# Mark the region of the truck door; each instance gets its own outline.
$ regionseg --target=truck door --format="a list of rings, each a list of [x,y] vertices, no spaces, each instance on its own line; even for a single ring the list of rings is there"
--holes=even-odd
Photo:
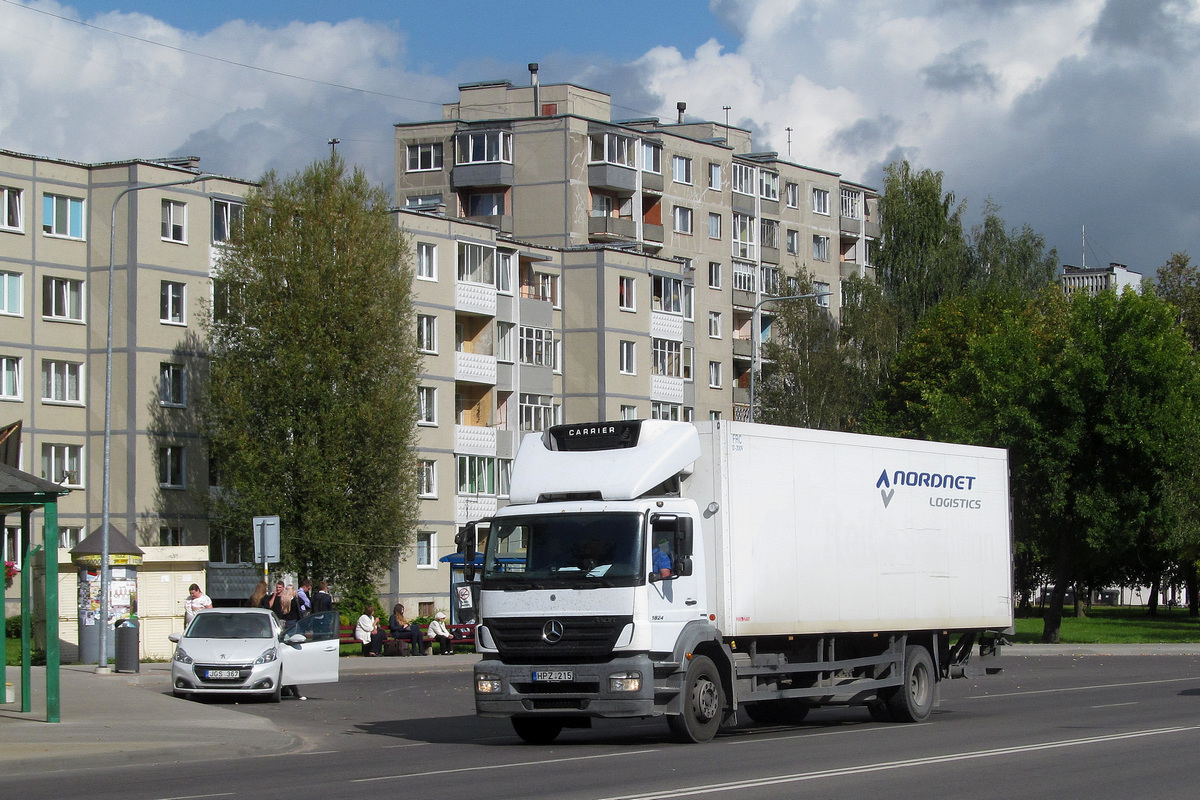
[[[700,616],[705,610],[701,594],[702,584],[692,571],[692,521],[690,517],[671,514],[651,514],[648,541],[650,552],[647,561],[650,571],[648,611],[652,627],[652,651],[671,651],[683,626]],[[666,577],[661,576],[659,568],[670,559],[670,574]]]

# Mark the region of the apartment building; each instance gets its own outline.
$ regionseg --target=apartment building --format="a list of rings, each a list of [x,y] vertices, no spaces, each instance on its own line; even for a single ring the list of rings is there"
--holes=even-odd
[[[415,252],[419,335],[426,358],[421,393],[422,524],[414,559],[399,562],[390,591],[426,612],[444,601],[456,533],[505,502],[509,469],[521,436],[567,420],[744,418],[749,413],[749,374],[771,329],[771,298],[780,296],[781,276],[805,269],[814,277],[821,304],[838,314],[841,280],[853,274],[872,276],[871,243],[879,236],[878,193],[829,171],[800,165],[773,153],[754,152],[750,131],[714,122],[686,121],[683,107],[674,123],[654,119],[612,120],[609,95],[575,85],[538,85],[535,74],[530,86],[516,87],[506,81],[462,85],[457,102],[444,105],[443,119],[395,126],[397,223],[410,234]],[[454,609],[456,619],[470,618],[470,609]]]
[[[66,564],[65,580],[75,581],[67,551],[101,524],[110,244],[113,257],[113,339],[110,519],[113,526],[147,551],[146,563],[181,567],[143,591],[144,616],[169,615],[186,592],[175,584],[194,572],[200,577],[209,553],[209,533],[199,492],[208,491],[206,454],[197,434],[189,390],[200,368],[198,314],[210,291],[210,270],[250,184],[235,179],[201,176],[196,159],[137,160],[88,164],[0,150],[0,370],[0,423],[22,422],[18,467],[72,489],[59,503],[60,561]],[[3,556],[19,563],[28,543],[19,542],[19,528],[5,530]]]
[[[1066,296],[1070,297],[1078,291],[1093,297],[1106,290],[1110,289],[1119,293],[1128,287],[1139,294],[1141,290],[1142,274],[1129,269],[1127,265],[1112,262],[1106,267],[1078,267],[1065,265],[1059,279],[1061,288]]]

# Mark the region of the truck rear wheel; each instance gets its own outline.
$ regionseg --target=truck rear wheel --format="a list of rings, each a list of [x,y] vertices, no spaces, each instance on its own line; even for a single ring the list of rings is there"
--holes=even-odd
[[[928,717],[933,707],[935,677],[932,659],[927,649],[919,644],[906,647],[904,662],[904,681],[902,685],[889,691],[886,700],[888,710],[895,721],[904,722],[924,722]]]
[[[681,713],[667,718],[669,727],[677,740],[686,743],[701,743],[709,741],[714,737],[720,725],[724,711],[725,701],[719,673],[711,659],[705,656],[695,656],[691,661],[685,677]]]
[[[513,717],[511,720],[515,733],[524,741],[531,744],[549,744],[555,740],[565,725],[559,720],[552,717]]]

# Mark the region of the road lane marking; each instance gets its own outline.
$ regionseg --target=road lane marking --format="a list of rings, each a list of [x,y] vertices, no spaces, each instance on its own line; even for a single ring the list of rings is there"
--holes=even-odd
[[[986,699],[1046,694],[1139,686],[1186,682],[1200,683],[1200,677],[1186,677],[1188,678],[1166,679],[1107,684],[1026,691],[968,696],[964,699]]]
[[[199,800],[203,798],[207,798],[231,796],[235,793],[231,792],[223,792],[225,793],[202,794],[198,795],[176,796],[165,798],[161,798],[158,800]]]
[[[1090,707],[1093,709],[1097,709],[1118,707],[1136,705],[1140,703],[1136,702],[1115,703],[1111,704],[1094,705]]]
[[[402,774],[355,779],[350,782],[358,783],[419,777],[437,776],[446,774],[530,766],[538,766],[561,763],[645,754],[658,752],[657,748],[633,751],[534,761],[445,769],[440,769],[426,772]]]
[[[802,773],[797,773],[732,782],[684,787],[653,792],[605,798],[601,800],[661,800],[722,792],[737,791],[768,786],[863,774],[946,763],[1105,743],[1145,737],[1199,731],[1200,726],[1179,726],[1092,737],[951,754]]]

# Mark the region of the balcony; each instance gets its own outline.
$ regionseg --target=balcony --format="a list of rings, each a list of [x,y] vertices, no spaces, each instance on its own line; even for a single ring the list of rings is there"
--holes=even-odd
[[[636,240],[636,224],[633,219],[607,216],[591,216],[588,221],[588,228],[589,238],[605,240]]]
[[[497,302],[497,295],[495,286],[458,281],[456,285],[455,310],[492,317],[496,316]]]
[[[474,495],[455,495],[455,508],[456,522],[462,524],[470,521],[493,517],[499,506],[497,498],[488,496]]]
[[[608,163],[590,164],[588,168],[588,187],[605,189],[628,195],[635,191],[637,174],[635,170],[631,168]]]
[[[664,188],[664,179],[661,174],[642,171],[642,190],[661,193]]]
[[[676,341],[683,341],[683,325],[684,321],[682,315],[676,314],[670,314],[658,311],[651,311],[650,333],[651,337]]]
[[[737,358],[744,358],[749,359],[753,358],[753,341],[749,338],[733,338],[733,355]]]
[[[681,378],[651,375],[651,401],[666,402],[681,404],[685,402],[685,381]]]
[[[660,224],[643,223],[643,241],[652,243],[663,244],[665,240],[664,235],[664,226]]]
[[[514,172],[512,163],[493,162],[484,163],[457,165],[451,171],[451,185],[456,190],[467,188],[501,186],[512,187],[514,178]]]
[[[493,385],[497,384],[497,361],[494,356],[460,351],[456,351],[455,356],[455,380],[461,382]]]
[[[454,450],[455,454],[495,456],[497,447],[497,431],[494,427],[465,425],[455,425],[454,432]]]

